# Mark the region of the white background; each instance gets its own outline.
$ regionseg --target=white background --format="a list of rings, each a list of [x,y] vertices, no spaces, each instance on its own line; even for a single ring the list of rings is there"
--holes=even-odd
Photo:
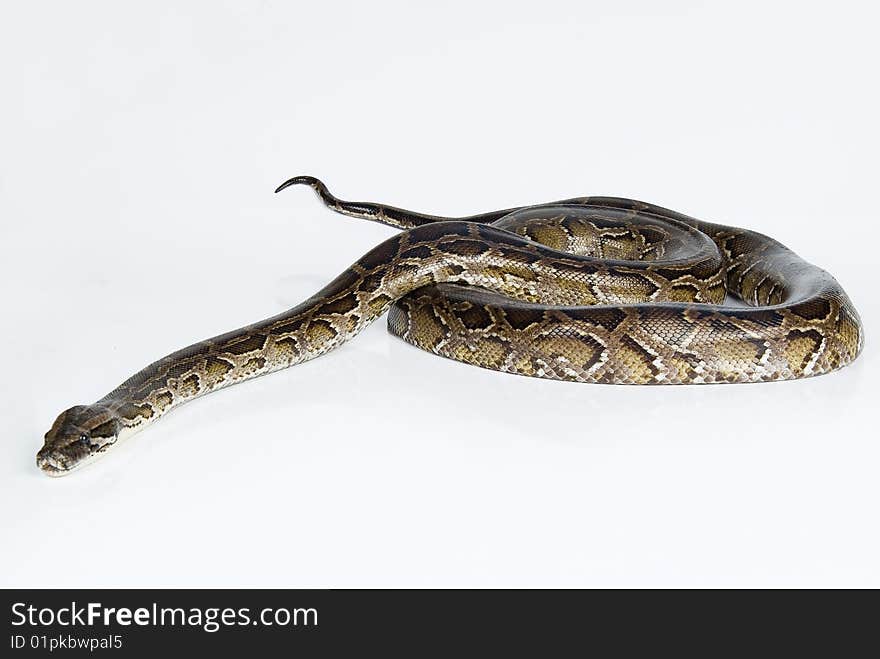
[[[2,585],[49,586],[880,586],[876,416],[880,314],[877,303],[878,53],[874,3],[529,2],[525,3],[269,2],[4,3],[0,23],[0,220],[2,224],[2,416],[5,425],[0,480]],[[838,277],[862,314],[869,340],[861,359],[843,372],[807,381],[758,385],[641,388],[559,383],[499,374],[432,357],[387,335],[381,321],[338,351],[311,363],[218,393],[184,407],[87,469],[63,479],[48,480],[34,466],[34,455],[56,414],[74,404],[92,402],[149,362],[181,346],[284,310],[312,294],[393,230],[330,214],[305,187],[272,195],[274,186],[297,173],[321,176],[338,195],[453,215],[595,193],[643,199],[709,220],[754,228],[777,238]]]

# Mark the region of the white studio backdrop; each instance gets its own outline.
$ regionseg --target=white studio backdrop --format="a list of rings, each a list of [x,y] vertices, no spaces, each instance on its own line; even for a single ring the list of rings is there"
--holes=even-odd
[[[0,3],[0,190],[4,449],[0,463],[1,585],[28,586],[880,586],[876,415],[878,361],[872,338],[880,322],[876,265],[878,152],[877,15],[873,3],[745,2],[447,2],[428,7],[406,2],[268,2]],[[567,384],[494,373],[432,357],[387,335],[381,320],[348,345],[316,361],[206,397],[175,412],[101,461],[65,479],[48,480],[34,467],[34,455],[56,414],[74,404],[92,402],[149,362],[181,346],[284,310],[314,293],[393,230],[332,214],[304,187],[271,194],[278,182],[297,174],[319,175],[340,196],[453,215],[588,194],[632,197],[771,235],[836,276],[856,303],[867,329],[867,348],[852,368],[808,381],[761,385],[648,388]]]

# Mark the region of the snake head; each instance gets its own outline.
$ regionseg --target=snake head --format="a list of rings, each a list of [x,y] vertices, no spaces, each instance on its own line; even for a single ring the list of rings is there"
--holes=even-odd
[[[120,418],[106,407],[99,405],[78,405],[61,413],[45,436],[44,444],[36,456],[37,465],[46,475],[54,477],[62,476],[85,464],[116,442],[123,426]]]

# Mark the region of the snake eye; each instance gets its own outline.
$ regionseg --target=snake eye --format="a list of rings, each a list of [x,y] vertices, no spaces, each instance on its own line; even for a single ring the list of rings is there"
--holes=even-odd
[[[81,443],[85,445],[86,445],[90,444],[90,440],[87,434],[85,433],[81,433],[79,437],[80,444]]]

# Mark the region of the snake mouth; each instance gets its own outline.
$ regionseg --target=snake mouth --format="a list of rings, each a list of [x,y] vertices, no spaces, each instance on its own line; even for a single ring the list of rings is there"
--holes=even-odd
[[[70,468],[50,454],[38,454],[36,460],[38,468],[46,475],[52,477],[58,477],[63,476],[70,472],[72,468]]]

